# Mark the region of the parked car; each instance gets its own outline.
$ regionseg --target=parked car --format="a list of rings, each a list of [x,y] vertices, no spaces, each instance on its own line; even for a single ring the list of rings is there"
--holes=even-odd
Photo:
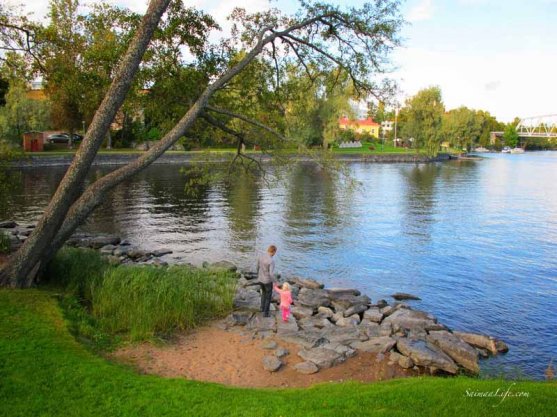
[[[47,137],[46,142],[50,144],[57,143],[65,143],[65,144],[69,143],[70,135],[69,133],[58,133],[56,134],[52,134]],[[83,139],[83,135],[75,134],[75,132],[72,136],[72,142],[79,142]]]

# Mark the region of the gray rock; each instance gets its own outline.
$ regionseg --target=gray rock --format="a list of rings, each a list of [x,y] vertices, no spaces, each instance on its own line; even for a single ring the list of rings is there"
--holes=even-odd
[[[387,306],[380,308],[380,312],[382,313],[384,317],[388,316],[394,312],[395,310],[396,309],[392,306],[388,305]]]
[[[458,367],[452,359],[435,346],[422,340],[400,338],[397,342],[397,349],[404,355],[411,358],[415,365],[429,368],[434,373],[438,368],[450,374],[456,374],[458,371]]]
[[[368,306],[363,304],[359,304],[361,305],[355,305],[350,307],[346,310],[343,313],[344,317],[348,317],[356,314],[357,315],[365,312],[368,308]]]
[[[348,317],[343,317],[337,320],[335,324],[338,326],[342,327],[357,326],[360,322],[360,317],[356,314],[353,315]]]
[[[324,284],[318,282],[318,281],[311,279],[307,279],[296,277],[291,277],[286,280],[291,284],[296,285],[303,288],[314,289],[320,289],[324,288]]]
[[[296,332],[282,332],[284,333],[277,332],[277,338],[285,342],[292,343],[296,344],[304,348],[308,349],[320,346],[329,342],[319,332],[305,331],[300,331]]]
[[[230,314],[226,319],[226,323],[230,326],[243,326],[247,325],[253,314],[252,312],[248,311],[235,311]]]
[[[390,351],[395,345],[397,343],[395,339],[387,336],[382,337],[373,337],[366,341],[361,342],[361,341],[354,342],[350,344],[351,347],[358,350],[371,353],[384,353]]]
[[[122,246],[130,246],[131,244],[131,243],[128,239],[124,239],[119,243],[121,247]]]
[[[378,323],[380,323],[383,318],[383,314],[380,312],[379,308],[373,307],[372,307],[365,311],[363,315],[363,319],[368,319],[373,322]]]
[[[237,271],[238,267],[231,262],[223,260],[224,261],[221,261],[215,262],[211,264],[210,263],[208,267],[212,269],[221,269],[233,272]]]
[[[381,299],[379,300],[378,300],[375,306],[380,309],[381,309],[388,306],[387,300]]]
[[[264,369],[271,372],[275,372],[279,370],[282,365],[282,361],[277,357],[268,355],[263,357],[263,365]]]
[[[106,259],[110,265],[117,265],[121,264],[120,258],[115,256],[109,255]]]
[[[475,349],[460,338],[447,331],[434,331],[429,333],[426,340],[440,348],[445,353],[453,359],[458,365],[475,374],[479,373],[478,355]]]
[[[114,245],[106,245],[101,248],[100,248],[99,252],[102,254],[108,255],[112,255],[114,251],[117,247]],[[116,255],[114,256],[118,256],[120,255]]]
[[[329,307],[319,306],[317,310],[317,315],[322,318],[330,318],[332,317],[334,313],[332,309],[328,308]]]
[[[313,374],[318,372],[319,368],[312,362],[306,361],[293,365],[293,367],[296,371],[303,374]]]
[[[169,249],[159,249],[152,252],[153,256],[158,257],[164,256],[164,255],[173,253],[173,251]]]
[[[7,229],[11,229],[17,227],[17,223],[13,221],[9,220],[11,221],[4,221],[0,222],[0,228]]]
[[[296,318],[292,316],[290,316],[288,321],[286,322],[282,320],[282,317],[278,316],[277,317],[277,325],[276,323],[277,328],[277,332],[278,334],[291,332],[296,332],[300,329],[299,328]]]
[[[435,324],[435,318],[427,313],[415,310],[404,308],[399,308],[383,320],[383,323],[391,323],[391,324],[396,332],[398,329],[415,330],[421,329],[424,332],[426,327],[431,326]]]
[[[114,256],[127,256],[129,248],[127,247],[123,247],[120,245],[115,248],[113,252]]]
[[[384,322],[380,324],[380,328],[379,332],[380,336],[391,336],[393,333],[393,331],[391,323],[386,323]]]
[[[465,342],[475,347],[484,349],[495,355],[499,352],[505,352],[509,350],[505,343],[494,338],[486,335],[462,332],[456,332],[456,331],[452,333],[461,339]]]
[[[299,321],[299,325],[304,329],[321,329],[325,327],[334,326],[333,322],[332,324],[328,319],[314,316],[310,317],[308,317],[304,318]]]
[[[332,326],[321,329],[321,337],[331,343],[339,343],[347,345],[355,341],[366,340],[368,337],[364,337],[360,334],[360,330],[357,326],[343,327]]]
[[[306,361],[312,362],[316,365],[321,369],[328,368],[341,363],[345,360],[344,356],[333,350],[327,349],[323,347],[319,347],[315,348],[309,349],[304,349],[297,353],[299,356]]]
[[[87,245],[95,249],[97,249],[104,247],[102,246],[111,245],[115,245],[119,244],[120,240],[120,238],[119,237],[109,236],[98,236],[90,239]]]
[[[274,315],[272,315],[269,317],[264,317],[263,313],[258,312],[252,316],[252,317],[248,322],[246,327],[251,330],[254,330],[258,332],[265,331],[276,331],[277,327],[276,321]]]
[[[302,288],[299,293],[297,302],[303,306],[311,308],[316,311],[319,306],[330,306],[330,302],[327,291],[322,289],[316,289]]]
[[[350,295],[346,295],[344,296],[337,296],[331,297],[331,303],[337,312],[341,310],[346,310],[353,306],[360,305],[371,305],[371,300],[368,296],[362,295],[358,296]]]
[[[344,316],[343,312],[337,312],[336,314],[335,312],[331,318],[331,321],[335,323],[339,320],[343,318]]]
[[[342,355],[346,358],[350,358],[351,357],[356,356],[357,353],[355,349],[353,349],[350,347],[343,344],[337,343],[328,343],[324,345],[321,347],[331,350],[333,350],[338,353]]]
[[[397,293],[391,295],[391,297],[398,301],[403,300],[420,300],[422,299],[414,295],[406,293],[397,292]]]
[[[236,292],[235,297],[233,301],[233,306],[238,309],[241,309],[253,311],[259,311],[261,306],[261,298],[260,294],[256,291],[250,289],[242,288],[238,288]]]
[[[295,305],[291,307],[291,315],[295,317],[296,319],[300,319],[312,316],[314,311],[313,308],[306,307],[298,305]]]
[[[126,254],[129,258],[137,260],[141,259],[146,257],[147,253],[146,251],[140,249],[134,248],[130,248],[127,252]]]
[[[398,363],[399,359],[403,357],[404,356],[399,353],[394,351],[390,351],[389,354],[389,363],[391,364]]]
[[[410,357],[404,356],[401,355],[400,359],[398,361],[399,366],[405,369],[409,369],[413,367],[414,367],[414,363]]]
[[[350,296],[358,296],[362,294],[359,290],[350,288],[331,288],[327,290],[329,293],[332,299],[339,297]]]
[[[362,320],[359,327],[360,327],[361,332],[363,332],[368,338],[381,336],[381,328],[379,324],[371,321],[369,319],[366,319]],[[388,337],[391,334],[389,333]]]
[[[281,347],[278,347],[274,352],[275,356],[281,358],[288,355],[289,353],[290,352],[286,349]]]

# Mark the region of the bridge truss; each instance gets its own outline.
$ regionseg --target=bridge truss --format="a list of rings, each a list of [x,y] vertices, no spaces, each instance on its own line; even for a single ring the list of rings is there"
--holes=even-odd
[[[550,115],[522,118],[516,127],[517,132],[520,137],[534,137],[557,138],[557,114]]]

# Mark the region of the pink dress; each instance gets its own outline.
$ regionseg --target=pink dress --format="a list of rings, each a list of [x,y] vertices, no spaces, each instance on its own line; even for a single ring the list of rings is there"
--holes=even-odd
[[[287,290],[281,290],[279,287],[275,285],[274,288],[280,295],[280,308],[282,313],[282,317],[283,321],[288,321],[290,313],[290,305],[292,304],[292,300],[291,291]]]

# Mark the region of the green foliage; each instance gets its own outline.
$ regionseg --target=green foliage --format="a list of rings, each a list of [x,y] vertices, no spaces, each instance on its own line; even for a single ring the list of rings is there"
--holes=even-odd
[[[14,145],[21,145],[23,133],[34,130],[40,131],[47,129],[50,125],[50,106],[48,101],[44,101],[34,100],[27,98],[25,85],[17,81],[10,82],[10,87],[5,96],[6,104],[0,108],[0,141],[3,140]]]
[[[442,124],[442,131],[443,139],[448,141],[451,147],[461,150],[464,149],[469,150],[475,146],[488,146],[490,139],[490,132],[495,131],[500,129],[500,125],[493,116],[491,116],[488,112],[471,110],[465,107],[452,110],[444,114]]]
[[[60,251],[48,267],[45,274],[50,285],[63,288],[71,298],[65,299],[74,320],[74,331],[82,337],[92,338],[95,344],[106,343],[106,335],[121,335],[136,340],[143,340],[162,335],[168,335],[177,330],[191,329],[208,320],[223,316],[231,310],[236,281],[235,274],[192,268],[188,266],[174,266],[167,268],[159,268],[152,266],[110,266],[97,251],[69,248]],[[89,316],[75,306],[74,297],[91,312]]]
[[[557,382],[517,381],[511,388],[512,392],[529,392],[529,398],[508,397],[503,401],[498,397],[470,397],[466,393],[506,391],[512,383],[499,379],[484,380],[465,377],[447,378],[431,377],[405,378],[368,384],[349,382],[320,384],[306,389],[258,389],[236,388],[178,378],[165,378],[139,374],[132,369],[106,360],[90,352],[76,341],[68,331],[55,298],[49,292],[37,290],[14,290],[0,289],[0,398],[4,399],[0,412],[2,416],[148,416],[242,417],[263,416],[318,417],[379,416],[391,415],[396,417],[437,416],[477,416],[504,417],[525,416],[549,417],[555,415],[555,396]]]
[[[503,135],[503,140],[506,146],[510,146],[512,148],[516,147],[518,144],[519,140],[519,136],[517,132],[516,128],[514,124],[509,124],[505,129]]]
[[[414,145],[415,149],[424,148],[428,157],[433,157],[437,155],[440,145],[442,137],[441,132],[442,118],[444,111],[444,106],[442,100],[441,91],[439,87],[431,87],[420,91],[414,96],[407,100],[406,107],[401,110],[400,120],[402,136],[414,139]]]

